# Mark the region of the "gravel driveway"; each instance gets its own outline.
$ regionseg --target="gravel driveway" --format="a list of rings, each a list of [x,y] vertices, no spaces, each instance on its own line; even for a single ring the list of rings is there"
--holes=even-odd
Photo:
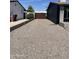
[[[11,37],[10,42],[11,43],[10,45],[11,51],[10,49],[11,53],[10,53],[11,55],[11,59],[69,59],[69,36],[68,38],[69,34],[68,31],[65,31],[64,28],[63,28],[58,25],[56,25],[52,22],[46,19],[36,19],[32,21],[27,24],[26,24],[22,26],[17,29],[16,29],[10,33]]]

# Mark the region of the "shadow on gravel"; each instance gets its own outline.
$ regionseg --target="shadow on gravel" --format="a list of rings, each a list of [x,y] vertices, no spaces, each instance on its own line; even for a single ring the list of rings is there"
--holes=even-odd
[[[29,20],[31,21],[26,21],[22,23],[17,25],[10,28],[10,32],[26,24],[34,20]]]
[[[64,23],[59,23],[60,26],[64,28]]]
[[[56,24],[48,24],[51,25],[58,25]]]

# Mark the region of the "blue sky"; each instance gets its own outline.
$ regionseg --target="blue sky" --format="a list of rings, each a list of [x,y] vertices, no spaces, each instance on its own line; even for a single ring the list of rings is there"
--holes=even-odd
[[[33,7],[35,11],[45,11],[47,8],[49,4],[49,2],[57,2],[57,0],[19,0],[19,1],[25,8],[27,10],[29,5],[33,5],[31,6]]]

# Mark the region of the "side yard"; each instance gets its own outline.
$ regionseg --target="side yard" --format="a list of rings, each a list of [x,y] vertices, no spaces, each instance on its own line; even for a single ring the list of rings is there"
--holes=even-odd
[[[68,38],[69,34],[68,31],[67,31],[63,28],[60,26],[55,24],[47,19],[36,19],[32,21],[27,24],[23,25],[23,26],[16,29],[10,33],[11,35],[10,34],[11,38],[10,40],[11,44],[10,46],[11,52],[11,59],[69,59],[69,36]]]

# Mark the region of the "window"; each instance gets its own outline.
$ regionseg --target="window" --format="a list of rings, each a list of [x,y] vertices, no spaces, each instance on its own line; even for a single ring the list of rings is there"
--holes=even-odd
[[[69,9],[67,8],[65,8],[64,13],[64,22],[69,22]]]

